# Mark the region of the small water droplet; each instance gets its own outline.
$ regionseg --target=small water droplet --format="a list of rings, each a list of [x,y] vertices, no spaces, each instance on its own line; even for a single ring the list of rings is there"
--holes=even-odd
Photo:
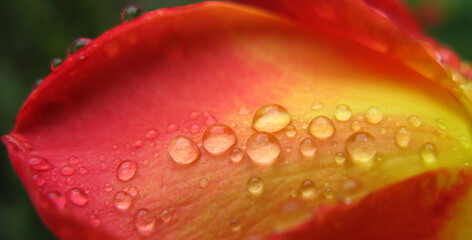
[[[161,220],[165,223],[169,223],[172,219],[172,214],[167,210],[163,210],[160,215]]]
[[[313,140],[309,138],[306,138],[301,141],[299,151],[300,149],[300,151],[304,157],[314,157],[316,152],[316,144]]]
[[[246,151],[248,155],[255,163],[265,165],[269,165],[275,162],[280,154],[281,150],[280,144],[277,138],[270,133],[262,132],[257,132],[250,136],[246,143]]]
[[[145,136],[146,138],[146,139],[150,140],[154,140],[159,134],[157,130],[155,129],[152,129],[148,130],[148,131]]]
[[[142,208],[144,209],[139,209],[135,214],[135,224],[136,228],[139,232],[141,234],[145,236],[149,236],[154,230],[155,224],[155,216],[148,209]]]
[[[92,226],[97,227],[100,225],[100,219],[95,215],[90,215],[89,218],[89,220]]]
[[[80,38],[76,40],[70,45],[68,52],[69,55],[71,55],[77,52],[81,49],[89,44],[92,40],[88,38]]]
[[[334,135],[334,134],[336,130],[334,124],[331,119],[325,116],[318,116],[311,121],[308,128],[309,133],[316,138],[321,139],[325,139],[329,138]]]
[[[142,15],[144,12],[141,8],[134,6],[128,6],[123,10],[121,14],[121,18],[122,22],[128,22]]]
[[[180,164],[190,164],[198,160],[201,154],[199,149],[193,140],[186,136],[180,135],[171,139],[169,144],[168,149],[169,154],[174,161]]]
[[[54,71],[62,64],[63,60],[59,58],[54,58],[56,59],[53,59],[50,66],[52,71]]]
[[[244,116],[249,114],[250,113],[249,109],[244,106],[243,106],[239,109],[238,114]]]
[[[338,152],[337,154],[336,152],[334,159],[336,163],[336,164],[341,165],[343,165],[345,163],[346,157],[344,153],[342,152]]]
[[[79,161],[77,157],[73,156],[71,156],[68,160],[69,165],[75,165],[79,163]]]
[[[36,79],[33,84],[33,89],[36,89],[43,81],[43,80],[41,77],[40,79]]]
[[[277,132],[283,129],[290,123],[291,119],[290,115],[289,115],[287,110],[283,107],[277,104],[269,104],[263,106],[257,110],[253,118],[252,125],[253,128],[258,131],[271,132]]]
[[[248,180],[247,185],[247,190],[253,195],[258,196],[262,194],[263,192],[264,185],[261,179],[257,177],[252,177]]]
[[[39,175],[33,175],[32,178],[36,185],[39,186],[43,186],[45,184],[46,180],[45,178]]]
[[[109,192],[111,192],[113,189],[113,187],[111,183],[108,182],[104,184],[104,191]]]
[[[199,182],[199,186],[202,188],[206,188],[207,187],[209,183],[208,179],[204,178],[201,178]]]
[[[380,129],[380,133],[383,135],[385,135],[387,133],[387,129],[383,127]]]
[[[354,131],[358,131],[362,128],[361,127],[360,123],[356,120],[355,120],[351,123],[350,128]]]
[[[354,163],[365,163],[369,162],[373,159],[377,152],[377,143],[374,137],[368,133],[363,132],[359,132],[354,134],[350,136],[346,142],[346,149]]]
[[[230,156],[231,161],[233,161],[235,163],[239,162],[243,159],[244,155],[244,153],[241,149],[237,148],[235,148],[232,152]]]
[[[28,160],[28,162],[31,169],[37,171],[42,172],[47,171],[53,168],[53,165],[46,160],[46,159],[38,157],[34,157]]]
[[[310,200],[314,199],[316,196],[316,191],[315,184],[310,180],[307,180],[303,181],[300,187],[300,190],[301,196],[303,199]]]
[[[237,232],[241,230],[241,224],[239,220],[235,218],[231,220],[229,224],[230,226],[231,231],[233,232]]]
[[[215,117],[210,115],[211,116],[207,116],[205,120],[205,124],[208,126],[215,124],[217,121]]]
[[[291,125],[290,125],[286,128],[285,133],[286,137],[291,138],[295,137],[297,133],[297,131],[295,127]]]
[[[414,115],[413,115],[408,118],[408,123],[409,121],[410,126],[417,128],[421,126],[422,122],[421,122],[420,118]]]
[[[116,193],[113,198],[113,203],[116,209],[120,210],[121,211],[125,211],[129,210],[132,204],[132,198],[130,194],[126,192],[122,191],[120,191]]]
[[[80,167],[82,168],[79,168],[78,172],[80,175],[84,175],[88,173],[88,169],[84,167]]]
[[[332,188],[328,187],[324,188],[324,194],[327,200],[328,199],[332,199],[334,195],[334,192]]]
[[[179,127],[175,124],[170,124],[167,128],[167,133],[171,133],[175,132],[179,130]]]
[[[407,127],[403,126],[396,130],[395,137],[396,142],[397,144],[400,148],[404,148],[408,147],[409,144],[411,139],[411,132]]]
[[[336,120],[341,121],[347,121],[351,118],[352,114],[351,108],[348,106],[344,104],[341,104],[336,107],[334,115]]]
[[[61,193],[57,192],[51,192],[47,194],[48,199],[59,209],[61,210],[64,209],[64,208],[66,204],[66,200],[64,196]]]
[[[190,132],[194,134],[198,133],[200,130],[200,126],[199,126],[195,124],[193,124],[190,129]]]
[[[75,169],[72,167],[71,167],[65,166],[67,167],[63,167],[61,170],[61,174],[64,176],[71,176],[75,174]]]
[[[126,160],[122,162],[121,162],[117,170],[117,178],[121,181],[125,182],[128,181],[134,177],[136,173],[138,166],[136,162],[130,160]]]
[[[371,124],[377,124],[382,120],[383,116],[382,112],[376,107],[371,107],[367,110],[366,117],[366,121]]]
[[[312,104],[311,106],[312,110],[321,110],[319,109],[323,108],[323,104],[317,100],[315,100]]]
[[[436,163],[438,152],[435,145],[431,143],[424,143],[426,144],[422,145],[419,151],[420,156],[423,161],[425,165],[431,165]]]
[[[77,188],[72,188],[66,192],[66,194],[69,200],[74,204],[78,206],[83,206],[87,204],[88,202],[88,198],[86,194],[81,190]]]
[[[202,137],[202,141],[204,149],[213,155],[217,156],[225,154],[236,142],[237,138],[233,130],[229,127],[223,124],[215,124],[208,127],[204,132]]]

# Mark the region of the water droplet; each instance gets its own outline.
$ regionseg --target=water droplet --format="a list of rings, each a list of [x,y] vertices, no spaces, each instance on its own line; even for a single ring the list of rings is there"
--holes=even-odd
[[[210,153],[210,154],[218,156],[218,155],[222,155],[228,151],[235,144],[237,139],[235,134],[233,130],[229,127],[223,124],[215,124],[208,127],[204,132],[202,137],[202,141],[204,149]]]
[[[163,210],[160,215],[161,220],[165,223],[169,223],[172,219],[172,214],[167,210]]]
[[[247,190],[253,195],[260,196],[263,192],[264,185],[261,179],[257,177],[252,177],[248,180],[247,185]]]
[[[51,192],[47,194],[48,199],[59,209],[61,210],[64,209],[64,208],[66,204],[66,200],[64,196],[61,193],[57,192]]]
[[[277,132],[285,128],[289,124],[291,120],[290,116],[285,108],[277,104],[269,104],[263,106],[257,110],[253,118],[252,125],[253,128],[258,131],[273,132]]]
[[[88,198],[86,194],[81,190],[77,188],[72,188],[66,192],[66,194],[69,200],[74,204],[78,206],[83,206],[87,204],[88,202]]]
[[[142,15],[144,12],[141,8],[134,6],[128,6],[123,10],[121,14],[121,18],[122,22],[128,22]]]
[[[328,117],[322,116],[318,116],[311,121],[308,128],[309,133],[313,136],[319,139],[325,139],[329,138],[334,135],[334,134],[336,130],[334,124]]]
[[[83,167],[79,168],[78,172],[80,175],[84,175],[88,173],[88,169]]]
[[[230,226],[231,231],[233,232],[237,232],[241,230],[241,224],[239,220],[235,218],[236,219],[232,219],[229,224]]]
[[[136,173],[138,166],[136,162],[130,160],[126,160],[122,162],[121,162],[117,170],[117,178],[121,181],[125,182],[128,181],[134,177]]]
[[[244,153],[241,149],[237,148],[235,148],[232,152],[230,156],[231,161],[235,162],[235,163],[239,162],[243,159],[244,155]]]
[[[104,191],[109,192],[111,192],[113,189],[113,185],[112,187],[111,183],[108,182],[104,184]]]
[[[363,132],[359,132],[354,134],[350,136],[346,142],[346,149],[354,163],[365,163],[369,162],[373,159],[377,152],[377,143],[374,137],[368,133]]]
[[[398,128],[395,134],[395,139],[397,144],[400,148],[404,148],[408,147],[409,144],[411,139],[411,132],[407,127],[403,126],[399,128]]]
[[[382,112],[376,107],[371,107],[367,110],[366,117],[366,121],[371,124],[377,124],[382,120],[383,116]]]
[[[311,200],[315,198],[316,196],[316,191],[315,184],[310,180],[307,180],[303,181],[300,187],[300,189],[301,197],[304,199]]]
[[[145,136],[147,138],[145,139],[151,140],[156,139],[159,134],[157,130],[155,129],[152,129],[148,130],[148,131]]]
[[[208,186],[209,182],[206,178],[202,178],[201,180],[200,178],[199,185],[201,188],[206,188]]]
[[[249,114],[250,113],[249,109],[244,106],[243,106],[239,109],[238,113],[240,113],[238,114],[244,116]]]
[[[414,115],[413,115],[409,117],[408,120],[408,121],[410,125],[411,126],[416,128],[421,126],[422,122],[421,122],[420,118]]]
[[[295,137],[297,133],[297,131],[295,127],[291,125],[290,125],[286,128],[285,133],[286,137],[291,138]]]
[[[155,216],[147,209],[139,209],[135,214],[135,225],[140,234],[146,236],[150,235],[153,231],[155,226]]]
[[[425,165],[430,165],[435,163],[437,159],[438,152],[435,145],[431,143],[427,143],[423,145],[422,145],[419,151],[420,156],[423,161]]]
[[[70,45],[68,52],[69,55],[71,55],[77,52],[81,49],[89,44],[92,40],[88,38],[80,38],[76,40]]]
[[[311,106],[312,110],[321,110],[319,109],[323,108],[323,104],[317,100],[315,100],[312,104]]]
[[[62,64],[63,60],[59,58],[56,58],[52,60],[51,65],[51,67],[50,65],[52,71],[54,71]]]
[[[361,128],[361,126],[359,122],[355,120],[355,121],[352,122],[350,126],[350,128],[354,131],[359,131]]]
[[[46,160],[46,159],[38,157],[34,157],[30,159],[29,159],[28,163],[29,163],[31,169],[37,171],[42,172],[47,171],[53,168],[53,165]]]
[[[90,215],[89,218],[89,220],[92,226],[97,227],[100,225],[100,219],[95,215]]]
[[[116,193],[113,198],[113,203],[116,209],[120,210],[121,211],[126,211],[130,209],[132,202],[132,198],[130,194],[126,192],[122,191],[120,191]]]
[[[205,124],[208,126],[215,124],[217,122],[216,118],[210,115],[211,116],[207,116],[205,120]]]
[[[343,184],[342,187],[343,194],[351,198],[358,196],[364,193],[366,191],[365,190],[362,183],[356,179],[352,178],[348,178]]]
[[[190,129],[190,132],[194,134],[198,133],[200,131],[200,127],[198,125],[194,124],[193,124]]]
[[[40,79],[36,79],[33,84],[33,89],[36,89],[43,81],[43,80],[41,77]]]
[[[171,133],[175,132],[179,130],[179,127],[175,124],[170,124],[167,128],[167,133]]]
[[[300,144],[300,151],[304,157],[312,157],[315,155],[316,151],[316,144],[313,140],[309,138],[306,138],[302,140]]]
[[[254,162],[258,164],[269,165],[275,162],[280,154],[281,150],[280,144],[277,138],[269,133],[261,132],[257,132],[250,136],[246,143],[246,151],[248,155]]]
[[[336,164],[341,165],[343,165],[345,163],[346,157],[344,153],[342,152],[338,152],[337,154],[336,152],[334,159],[336,163]]]
[[[71,156],[68,160],[69,165],[74,165],[79,163],[79,161],[77,157],[73,156]]]
[[[72,167],[71,167],[65,166],[67,167],[63,167],[61,170],[61,174],[64,176],[71,176],[75,174],[75,169]]]
[[[348,106],[344,104],[341,104],[336,107],[334,115],[336,120],[341,121],[347,121],[351,118],[352,114],[351,108]]]
[[[334,195],[333,189],[329,187],[326,187],[324,190],[324,194],[327,200],[328,199],[332,199]]]
[[[199,159],[201,153],[198,147],[193,140],[186,136],[180,135],[171,139],[169,144],[168,149],[169,154],[174,161],[180,164],[190,164],[194,162]]]
[[[138,191],[135,187],[131,187],[128,191],[129,194],[131,194],[131,196],[135,197],[138,193]]]

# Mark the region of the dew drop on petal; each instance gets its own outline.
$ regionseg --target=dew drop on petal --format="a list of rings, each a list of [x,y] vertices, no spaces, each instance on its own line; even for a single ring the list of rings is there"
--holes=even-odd
[[[354,163],[364,163],[371,162],[375,156],[377,152],[377,143],[375,139],[371,134],[363,132],[359,132],[352,135],[347,139],[346,144],[346,149]]]
[[[313,140],[309,138],[305,138],[300,142],[300,146],[299,149],[303,156],[306,157],[312,157],[315,155],[316,151],[316,144]]]
[[[78,172],[80,175],[84,175],[88,173],[88,169],[84,167],[80,167],[82,168],[79,168]]]
[[[420,156],[423,161],[424,164],[427,165],[431,165],[436,163],[438,152],[435,145],[431,143],[427,143],[423,145],[422,145],[419,151]]]
[[[287,110],[283,107],[277,104],[269,104],[263,106],[257,110],[253,118],[252,125],[253,128],[258,131],[271,132],[277,132],[283,129],[290,123],[291,119],[290,115],[289,115]]]
[[[159,134],[157,130],[155,129],[151,129],[147,131],[146,136],[145,134],[146,139],[151,140],[155,139],[156,137],[157,139],[158,134]]]
[[[215,117],[210,115],[211,116],[207,116],[205,120],[205,124],[208,126],[215,124],[217,121]]]
[[[172,219],[172,214],[167,210],[163,210],[160,214],[160,216],[161,220],[165,223],[169,223]]]
[[[344,104],[341,104],[337,106],[334,113],[335,119],[339,121],[347,121],[351,118],[352,114],[351,108],[348,106]]]
[[[71,156],[70,158],[69,156],[68,163],[70,165],[75,165],[79,163],[79,161],[77,157],[73,156]]]
[[[116,209],[120,210],[121,211],[126,211],[130,209],[132,202],[132,198],[130,194],[126,192],[122,191],[120,191],[116,193],[113,198],[113,203]]]
[[[324,188],[324,194],[326,199],[332,199],[334,195],[333,189],[329,187],[325,187],[327,188]]]
[[[125,182],[130,180],[135,176],[138,166],[136,162],[129,160],[125,160],[119,164],[116,174],[117,174],[117,178],[121,181]]]
[[[343,152],[339,152],[335,154],[334,159],[336,163],[336,164],[341,165],[343,165],[345,163],[346,159],[346,157],[344,153]]]
[[[91,43],[91,39],[87,38],[80,38],[76,40],[70,45],[68,52],[69,55],[71,55],[77,52],[81,49]]]
[[[290,125],[286,128],[285,132],[285,136],[289,138],[292,138],[296,136],[297,132],[296,128],[294,126]]]
[[[377,124],[382,120],[383,116],[382,112],[376,107],[371,107],[367,110],[366,117],[366,121],[371,124]]]
[[[31,169],[37,171],[42,172],[47,171],[53,168],[53,165],[46,160],[46,159],[38,157],[33,157],[28,160],[29,165]]]
[[[128,22],[142,15],[144,12],[141,8],[134,6],[128,6],[123,10],[121,14],[121,18],[122,22]]]
[[[411,126],[416,128],[420,127],[422,123],[419,117],[414,115],[413,115],[408,118],[408,122],[410,125]]]
[[[314,199],[316,196],[316,191],[315,184],[310,180],[307,180],[303,181],[300,187],[300,191],[301,195],[302,198],[308,200]]]
[[[316,138],[321,139],[325,139],[329,138],[334,135],[334,134],[336,130],[334,124],[331,119],[325,116],[318,116],[311,121],[308,127],[308,132],[313,136]]]
[[[222,155],[228,151],[235,144],[237,140],[236,136],[233,130],[229,127],[223,124],[215,124],[208,127],[204,132],[202,137],[202,141],[204,149],[213,155],[217,156]]]
[[[247,189],[252,195],[256,195],[257,196],[262,194],[263,192],[264,185],[261,179],[257,177],[252,177],[248,180],[247,185]]]
[[[39,186],[43,186],[45,184],[46,180],[45,178],[40,175],[33,175],[32,178],[36,185]]]
[[[323,108],[323,104],[317,100],[315,100],[311,105],[311,109],[314,110],[321,110],[319,109]]]
[[[235,218],[231,220],[229,224],[230,228],[232,232],[239,232],[241,229],[241,224],[239,220]]]
[[[148,236],[154,231],[155,223],[155,216],[147,209],[143,208],[136,211],[134,220],[136,228],[139,232],[141,235]]]
[[[61,193],[57,192],[51,192],[47,194],[47,197],[52,204],[54,204],[57,208],[61,210],[64,209],[64,208],[66,204],[66,199]]]
[[[71,167],[66,166],[61,169],[61,174],[64,176],[71,176],[75,174],[75,169],[72,167]]]
[[[199,181],[199,185],[201,188],[205,188],[207,187],[209,183],[208,179],[204,178],[201,178]]]
[[[404,148],[408,147],[409,144],[411,139],[411,132],[407,127],[403,126],[399,128],[398,128],[395,133],[395,139],[397,144],[400,148]]]
[[[201,154],[199,149],[193,140],[186,136],[180,135],[171,139],[169,143],[168,150],[169,154],[174,161],[180,164],[190,164],[198,160]]]
[[[67,198],[74,204],[78,206],[83,206],[87,204],[88,202],[88,198],[86,194],[81,190],[77,188],[72,188],[66,192]]]
[[[230,155],[230,157],[231,161],[235,163],[239,162],[243,159],[244,155],[244,153],[241,149],[237,148],[235,148]]]
[[[107,192],[111,192],[113,189],[113,187],[111,183],[108,182],[104,184],[104,191]]]
[[[42,85],[40,84],[44,81],[43,80],[41,77],[40,79],[36,79],[33,84],[33,89],[35,89],[40,85]]]
[[[246,143],[246,151],[248,155],[255,163],[264,165],[268,165],[273,164],[280,154],[281,150],[280,144],[277,138],[270,133],[262,132],[257,132],[250,136]]]
[[[361,127],[360,123],[356,120],[355,120],[351,122],[350,128],[354,131],[358,131],[362,128]]]
[[[50,65],[52,71],[54,71],[62,64],[63,60],[59,58],[56,58],[52,60],[51,65],[51,67]]]

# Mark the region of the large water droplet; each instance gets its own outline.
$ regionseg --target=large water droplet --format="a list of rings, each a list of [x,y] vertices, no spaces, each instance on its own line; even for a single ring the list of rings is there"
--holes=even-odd
[[[87,204],[88,202],[88,198],[86,194],[81,190],[77,188],[72,188],[66,192],[66,194],[69,200],[74,204],[78,206],[83,206]]]
[[[153,231],[155,226],[155,216],[147,209],[139,209],[135,214],[135,225],[140,234],[146,236],[150,235]]]
[[[53,165],[46,160],[46,159],[38,157],[34,157],[28,160],[28,162],[31,169],[40,172],[47,171],[53,168]]]
[[[344,104],[341,104],[336,107],[334,115],[336,120],[341,121],[346,121],[350,119],[352,115],[352,112],[350,107]]]
[[[138,166],[136,162],[130,160],[126,160],[122,162],[121,162],[117,170],[117,178],[121,181],[125,182],[128,181],[134,177],[136,173]]]
[[[275,162],[280,154],[281,150],[280,144],[277,138],[270,133],[262,132],[257,132],[250,136],[246,143],[246,151],[248,155],[255,163],[265,165],[269,165]]]
[[[235,163],[239,162],[243,159],[244,155],[244,153],[241,149],[237,148],[234,148],[230,156],[231,161],[235,162]]]
[[[180,135],[171,139],[169,144],[168,149],[169,154],[174,161],[180,164],[190,164],[194,162],[199,159],[201,153],[198,147],[193,140],[186,136]]]
[[[303,181],[300,187],[300,189],[301,197],[304,199],[311,200],[315,198],[316,196],[316,191],[315,184],[310,180],[307,180]]]
[[[350,136],[346,142],[346,149],[354,163],[366,163],[371,161],[375,156],[377,152],[377,143],[374,137],[368,133],[363,132],[359,132],[354,134]]]
[[[403,126],[396,130],[395,137],[396,142],[397,144],[400,148],[404,148],[408,147],[409,144],[411,139],[411,132],[407,127]]]
[[[118,191],[114,196],[113,201],[115,208],[121,211],[126,211],[130,209],[132,202],[132,198],[130,194],[126,192],[122,191]]]
[[[122,22],[128,22],[142,15],[144,12],[141,8],[134,6],[128,6],[123,10],[121,14],[121,18]]]
[[[68,53],[70,55],[71,55],[77,52],[81,49],[89,44],[92,40],[88,38],[79,38],[73,42],[69,48]]]
[[[205,130],[203,134],[202,139],[203,146],[210,154],[218,156],[218,155],[222,155],[228,151],[235,144],[237,139],[235,134],[233,130],[229,127],[223,124],[215,124],[210,126]]]
[[[436,163],[438,152],[435,145],[431,143],[427,143],[423,145],[422,145],[419,151],[420,156],[423,161],[425,165],[431,165]]]
[[[308,128],[309,133],[313,136],[319,139],[325,139],[329,138],[334,135],[334,134],[336,130],[333,122],[328,117],[324,116],[318,116],[311,121]]]
[[[54,71],[62,64],[63,60],[59,58],[56,58],[52,60],[51,65],[51,67],[50,65],[52,71]]]
[[[421,122],[420,118],[414,115],[413,115],[409,117],[408,120],[408,121],[410,125],[411,126],[416,128],[421,126],[422,122]]]
[[[255,130],[259,131],[270,132],[277,132],[283,129],[290,123],[291,119],[290,115],[289,115],[287,110],[283,107],[277,104],[268,104],[258,109],[253,118],[252,126]]]
[[[172,214],[167,210],[163,210],[160,215],[161,220],[165,223],[169,223],[172,219]]]
[[[316,151],[316,144],[313,140],[309,138],[306,138],[302,140],[300,144],[300,151],[304,157],[312,157],[315,155]]]
[[[262,194],[263,192],[264,185],[261,179],[257,177],[252,177],[248,180],[247,185],[247,189],[252,195],[256,195],[257,196]]]
[[[376,107],[371,107],[367,110],[366,117],[366,121],[371,124],[377,124],[382,120],[383,116],[382,112]]]

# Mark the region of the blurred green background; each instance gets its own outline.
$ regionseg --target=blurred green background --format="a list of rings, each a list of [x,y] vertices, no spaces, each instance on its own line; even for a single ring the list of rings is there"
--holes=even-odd
[[[50,61],[56,57],[65,58],[67,48],[72,41],[79,37],[86,37],[95,38],[108,29],[119,24],[121,10],[128,5],[136,5],[148,10],[170,6],[183,5],[201,1],[181,0],[98,0],[66,1],[61,0],[21,0],[17,1],[3,1],[2,6],[2,14],[0,14],[0,33],[2,44],[0,44],[0,135],[6,135],[14,125],[14,117],[31,90],[35,80],[47,76],[50,71]],[[6,240],[31,239],[54,239],[53,235],[47,230],[39,219],[19,179],[14,172],[8,158],[5,147],[1,145],[0,150],[0,239]],[[449,45],[464,59],[472,60],[472,0],[408,0],[409,4],[426,27],[428,33],[442,43]]]

